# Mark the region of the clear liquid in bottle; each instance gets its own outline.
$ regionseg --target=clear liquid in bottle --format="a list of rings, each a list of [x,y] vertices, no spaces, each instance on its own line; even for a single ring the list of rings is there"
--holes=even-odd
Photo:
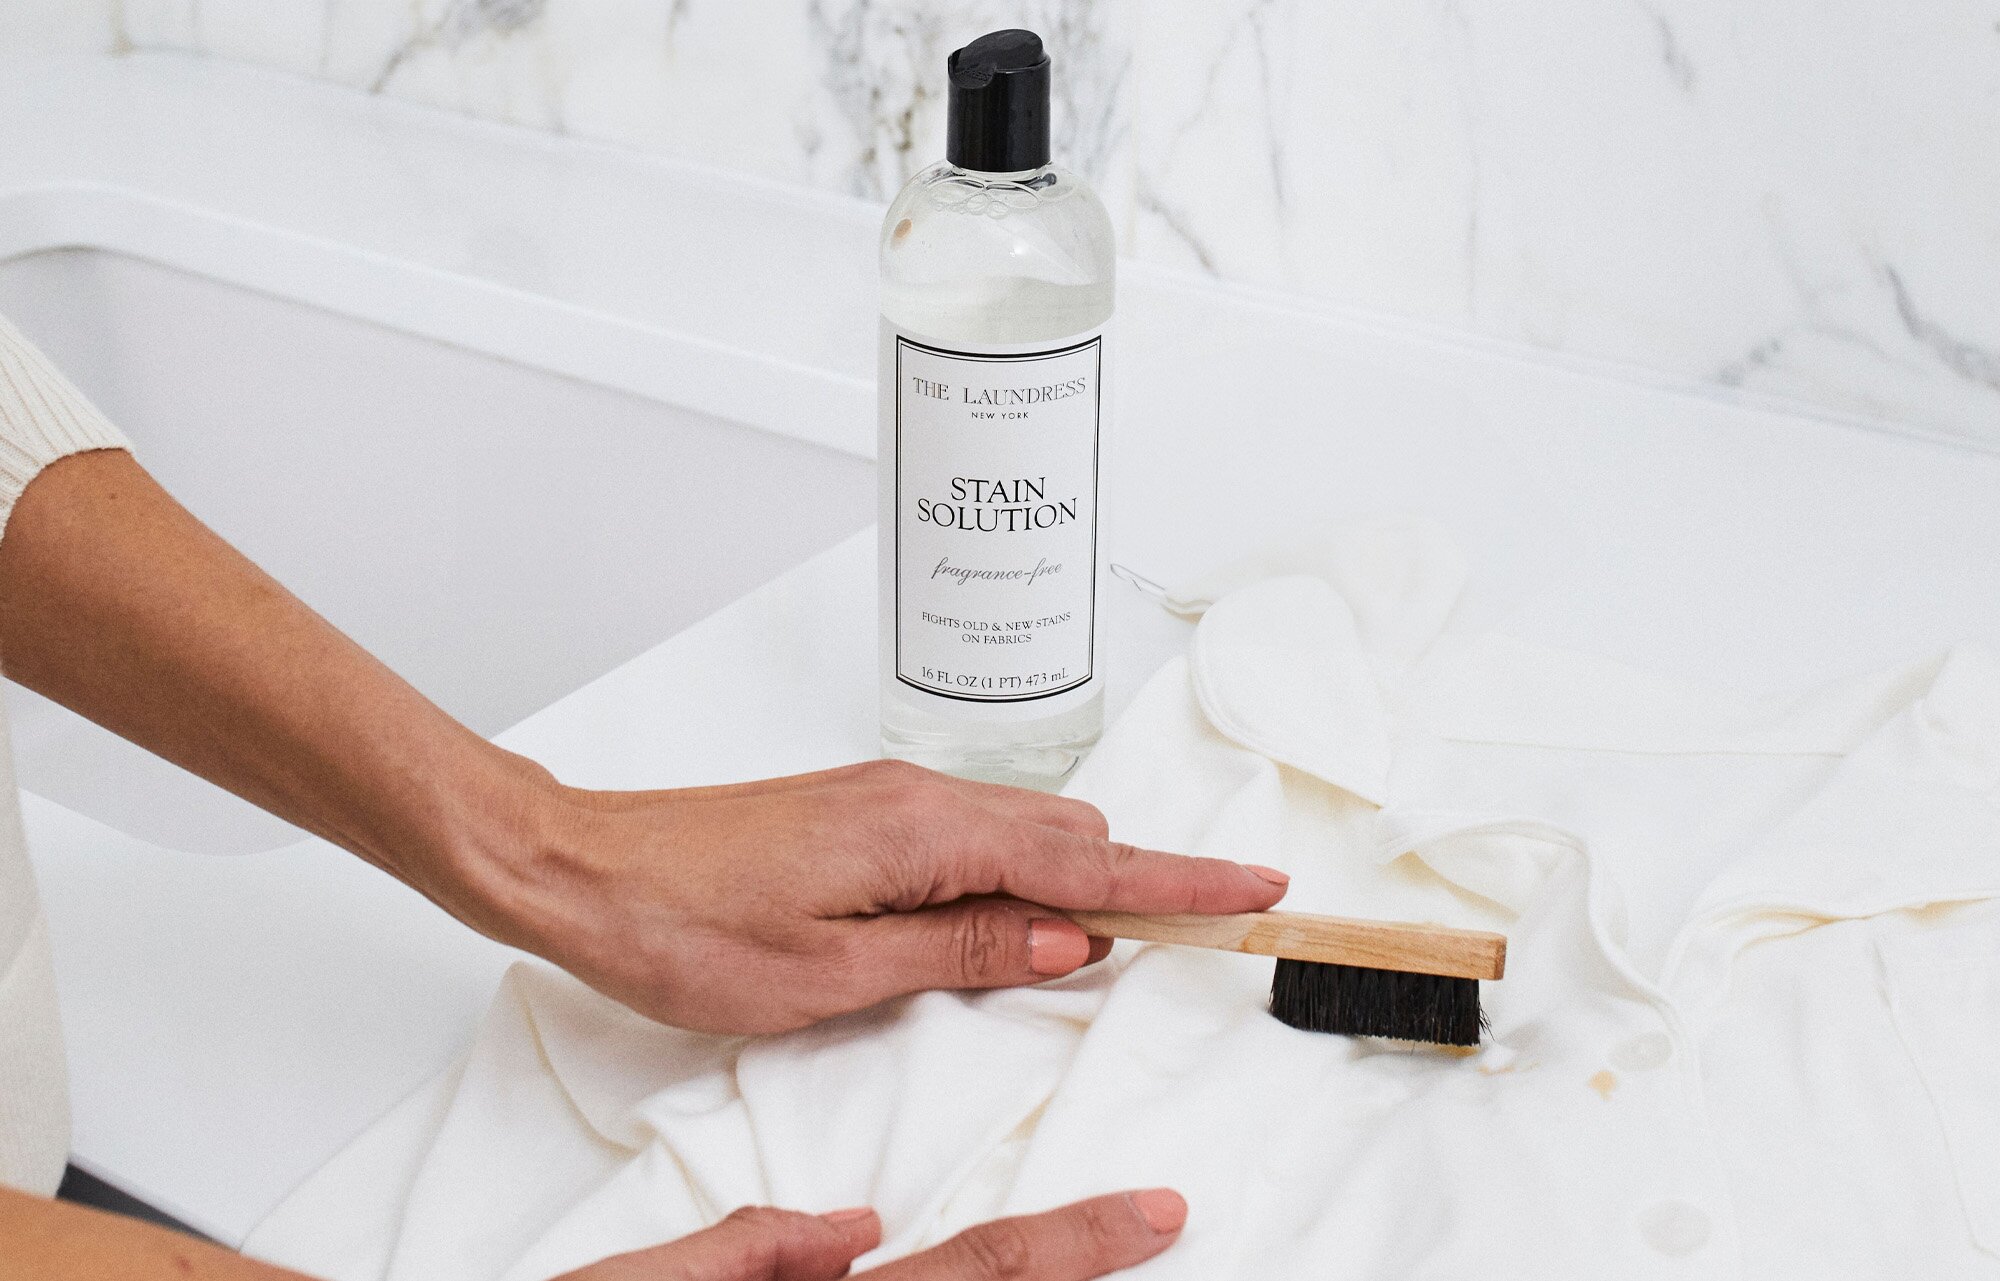
[[[1108,215],[1085,182],[1047,160],[1048,61],[1031,32],[999,32],[954,53],[950,159],[915,176],[889,207],[881,237],[881,705],[883,753],[963,776],[1043,788],[1057,787],[1096,740],[1102,727],[1102,646],[1095,612],[1103,584],[1103,492],[1108,414],[1107,328],[1113,309],[1115,250]]]

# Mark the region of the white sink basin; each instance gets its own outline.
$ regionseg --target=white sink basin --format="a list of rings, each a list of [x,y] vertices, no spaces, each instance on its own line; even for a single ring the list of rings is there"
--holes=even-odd
[[[58,250],[0,261],[0,310],[34,338],[135,442],[140,460],[194,513],[476,732],[492,736],[865,525],[873,518],[872,463],[856,457],[121,255],[97,250]],[[304,834],[11,683],[6,693],[23,788],[151,844],[196,853],[248,853],[291,844]]]

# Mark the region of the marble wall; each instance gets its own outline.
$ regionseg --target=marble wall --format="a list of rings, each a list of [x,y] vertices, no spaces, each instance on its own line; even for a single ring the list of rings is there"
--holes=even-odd
[[[941,149],[940,66],[948,49],[993,25],[1035,26],[1058,56],[1061,149],[1105,188],[1129,254],[1239,282],[1686,380],[1801,401],[1833,413],[2000,445],[2000,0],[1830,5],[1821,0],[1620,0],[1590,7],[1535,0],[1495,6],[1463,0],[376,0],[121,0],[118,46],[206,50],[500,120],[643,147],[880,200]]]

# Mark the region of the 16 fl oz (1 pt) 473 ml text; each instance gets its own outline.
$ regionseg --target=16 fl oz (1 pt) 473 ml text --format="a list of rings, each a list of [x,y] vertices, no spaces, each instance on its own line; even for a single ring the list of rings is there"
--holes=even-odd
[[[1006,694],[1012,692],[1032,692],[1062,685],[1068,678],[1066,671],[1032,672],[1019,675],[983,675],[924,667],[918,672],[924,680],[932,684],[969,692]]]

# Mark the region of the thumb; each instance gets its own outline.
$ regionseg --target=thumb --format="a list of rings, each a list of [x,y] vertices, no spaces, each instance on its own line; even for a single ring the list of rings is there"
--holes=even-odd
[[[653,1248],[616,1256],[569,1275],[557,1281],[834,1281],[847,1275],[853,1259],[880,1243],[880,1222],[872,1210],[856,1209],[819,1216],[764,1207],[748,1207],[734,1211],[712,1227]]]
[[[881,916],[867,923],[863,946],[862,981],[876,1000],[923,990],[988,988],[1034,984],[1071,973],[1108,953],[1110,943],[1093,939],[1075,923],[1038,906],[1009,899],[968,899],[937,907]]]

